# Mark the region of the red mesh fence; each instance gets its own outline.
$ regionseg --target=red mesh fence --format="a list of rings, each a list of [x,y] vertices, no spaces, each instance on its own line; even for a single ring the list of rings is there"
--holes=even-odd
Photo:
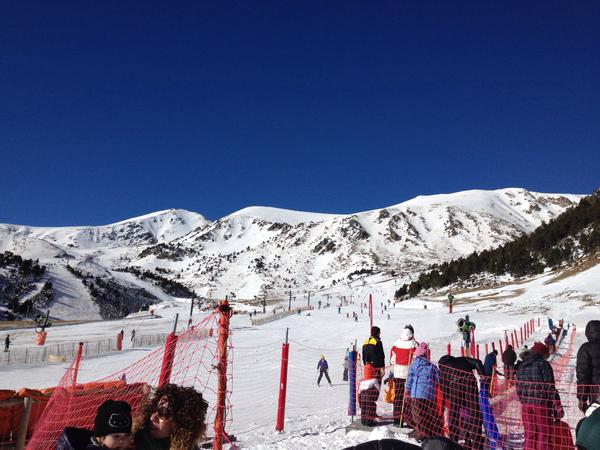
[[[523,449],[574,450],[575,426],[584,414],[578,409],[577,386],[573,379],[575,360],[573,345],[576,330],[572,327],[568,336],[563,329],[557,345],[558,351],[548,359],[550,366],[542,363],[543,359],[539,359],[537,364],[523,364],[518,370],[487,377],[479,373],[474,360],[462,357],[443,356],[437,365],[423,358],[413,360],[407,380],[393,379],[387,367],[383,377],[364,375],[365,369],[360,363],[357,367],[357,400],[361,422],[368,426],[392,421],[414,429],[412,436],[420,440],[432,435],[444,435],[470,449]],[[551,370],[555,382],[527,381],[537,379],[538,373]],[[580,391],[598,389],[598,386],[579,386]]]
[[[68,426],[92,429],[98,406],[106,400],[111,399],[126,400],[131,406],[134,417],[144,402],[158,385],[162,373],[165,378],[163,358],[165,353],[165,347],[160,347],[132,365],[94,382],[79,384],[74,379],[74,362],[69,368],[56,388],[45,410],[27,447],[29,449],[53,449],[61,432]],[[193,387],[202,394],[209,404],[207,421],[209,434],[216,412],[219,364],[218,355],[219,313],[213,313],[193,327],[184,332],[168,345],[174,345],[169,382],[188,387]],[[228,401],[225,413],[225,431],[231,426],[230,404]],[[233,359],[232,353],[228,351],[228,363]],[[227,378],[229,386],[231,375],[228,369]],[[227,443],[228,437],[226,432],[222,439]],[[82,359],[81,366],[86,365],[86,360]]]

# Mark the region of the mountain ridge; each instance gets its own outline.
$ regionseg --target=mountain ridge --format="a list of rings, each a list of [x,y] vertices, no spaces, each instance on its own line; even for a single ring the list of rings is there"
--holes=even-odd
[[[578,203],[582,196],[573,194],[543,194],[519,188],[508,188],[489,191],[477,190],[417,197],[388,207],[349,214],[324,214],[255,206],[244,208],[214,221],[207,220],[201,214],[179,209],[168,209],[103,226],[83,227],[34,227],[0,224],[0,251],[14,251],[49,265],[49,275],[65,273],[52,267],[68,265],[82,270],[83,279],[92,282],[97,295],[99,277],[113,278],[116,284],[124,282],[115,272],[153,273],[161,279],[181,283],[201,296],[214,297],[233,293],[244,298],[267,295],[282,296],[289,291],[305,291],[331,288],[339,283],[350,283],[359,274],[377,274],[396,277],[403,283],[432,263],[449,260],[503,244],[531,231]],[[130,276],[127,281],[137,283],[135,289],[149,290],[152,279],[134,280]],[[127,309],[120,307],[112,312]]]

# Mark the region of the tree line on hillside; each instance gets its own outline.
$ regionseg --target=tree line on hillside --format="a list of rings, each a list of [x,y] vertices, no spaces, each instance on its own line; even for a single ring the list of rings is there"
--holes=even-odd
[[[26,277],[31,275],[37,278],[41,277],[46,271],[46,267],[39,264],[39,260],[26,259],[9,251],[6,251],[0,254],[0,268],[12,266],[16,266],[21,274]]]
[[[495,249],[475,252],[466,257],[431,266],[414,281],[401,287],[395,293],[395,297],[414,296],[424,289],[441,288],[483,272],[499,275],[508,274],[518,277],[542,273],[546,267],[552,268],[572,261],[576,254],[588,254],[600,248],[600,189],[591,195],[582,199],[577,206],[570,208],[553,220],[540,226],[532,234],[522,236]]]
[[[190,298],[195,298],[195,293],[180,282],[161,276],[148,270],[143,270],[133,267],[127,267],[117,270],[131,273],[143,280],[150,279],[153,283],[161,288],[166,293],[175,297]]]

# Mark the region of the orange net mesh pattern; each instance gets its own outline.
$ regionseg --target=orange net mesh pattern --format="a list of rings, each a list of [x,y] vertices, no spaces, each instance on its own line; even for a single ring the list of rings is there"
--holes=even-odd
[[[573,450],[576,424],[583,418],[583,413],[578,409],[577,384],[573,379],[575,356],[572,349],[576,331],[574,326],[564,342],[550,360],[554,382],[523,381],[526,377],[524,368],[504,374],[487,377],[475,371],[457,369],[442,360],[437,365],[424,359],[413,361],[407,380],[395,379],[391,376],[365,380],[362,364],[357,364],[357,400],[361,422],[369,426],[392,421],[414,429],[413,437],[420,439],[437,435],[445,436],[469,449],[522,449]],[[580,386],[579,391],[598,389],[598,386]],[[466,358],[454,358],[460,360],[466,364]]]
[[[66,426],[92,429],[98,406],[108,399],[123,400],[130,404],[134,416],[147,398],[151,395],[153,388],[158,387],[161,373],[165,374],[163,361],[165,346],[153,351],[142,359],[127,367],[97,381],[81,384],[75,383],[75,363],[68,369],[55,390],[45,410],[27,447],[29,450],[53,449],[61,433]],[[209,433],[216,414],[216,402],[218,386],[219,364],[218,354],[219,314],[213,313],[174,339],[168,340],[166,346],[172,345],[173,359],[168,382],[187,387],[192,387],[202,394],[209,404],[207,420]],[[227,431],[231,424],[230,404],[227,402],[224,427]],[[227,386],[231,385],[231,373],[227,370]],[[228,362],[232,362],[233,354],[228,351]],[[222,438],[227,443],[228,437],[226,432]],[[83,358],[81,365],[87,363]]]

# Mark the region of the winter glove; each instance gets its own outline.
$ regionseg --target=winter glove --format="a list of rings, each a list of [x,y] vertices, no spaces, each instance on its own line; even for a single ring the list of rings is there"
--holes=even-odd
[[[579,399],[578,402],[578,407],[584,414],[588,407],[588,405],[586,401],[582,399]]]
[[[564,411],[560,400],[555,400],[554,399],[553,404],[554,415],[556,419],[562,419],[564,416]]]

